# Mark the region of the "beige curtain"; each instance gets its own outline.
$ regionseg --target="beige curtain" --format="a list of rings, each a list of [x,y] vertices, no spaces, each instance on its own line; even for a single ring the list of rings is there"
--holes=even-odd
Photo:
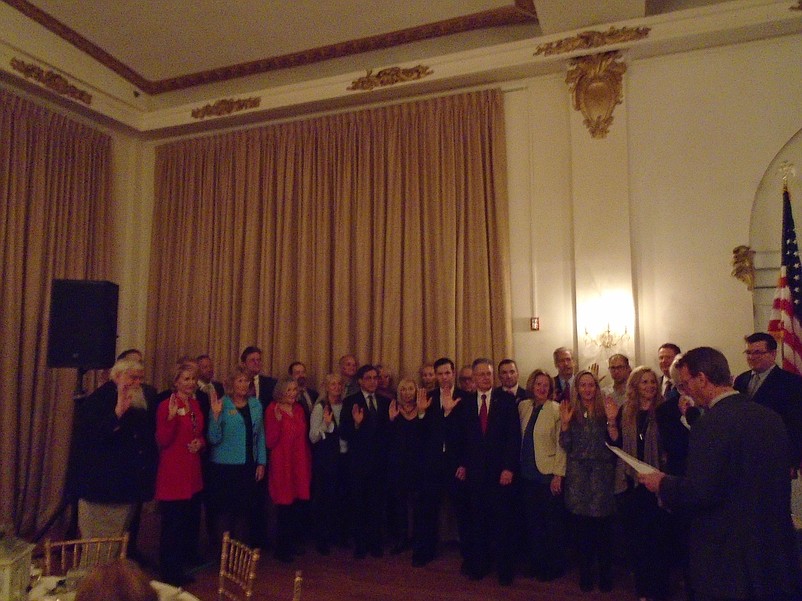
[[[266,372],[281,376],[293,360],[303,360],[317,380],[333,369],[342,353],[355,352],[360,362],[382,362],[400,374],[413,374],[423,361],[447,355],[462,363],[484,354],[498,360],[510,350],[509,264],[503,100],[497,89],[287,123],[162,145],[156,153],[156,200],[149,295],[147,352],[157,386],[166,386],[169,367],[179,355],[211,352],[222,378],[247,344],[261,346]]]
[[[108,136],[0,89],[0,298],[0,391],[0,523],[12,523],[21,534],[30,536],[59,505],[63,488],[71,430],[76,370],[46,368],[47,343],[51,281],[55,279],[103,279],[109,271],[111,144]]]

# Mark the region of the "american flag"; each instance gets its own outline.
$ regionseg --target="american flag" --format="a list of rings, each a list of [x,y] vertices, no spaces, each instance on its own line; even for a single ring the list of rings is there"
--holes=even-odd
[[[786,185],[783,192],[782,252],[780,276],[772,308],[772,314],[768,329],[777,339],[781,346],[782,366],[785,370],[802,375],[802,326],[799,321],[802,316],[802,294],[799,289],[802,284],[802,270],[789,193]]]

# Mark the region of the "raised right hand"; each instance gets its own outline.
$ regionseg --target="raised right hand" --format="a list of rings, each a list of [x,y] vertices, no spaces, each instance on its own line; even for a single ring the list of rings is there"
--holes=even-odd
[[[560,404],[559,412],[561,420],[562,429],[565,430],[567,429],[573,416],[574,412],[574,408],[572,404],[567,400],[563,400]]]
[[[357,404],[352,405],[352,416],[354,421],[357,426],[361,425],[364,418],[364,412],[362,408]]]
[[[216,393],[212,393],[210,396],[210,408],[215,419],[219,417],[222,411],[223,404],[222,399],[218,398]]]

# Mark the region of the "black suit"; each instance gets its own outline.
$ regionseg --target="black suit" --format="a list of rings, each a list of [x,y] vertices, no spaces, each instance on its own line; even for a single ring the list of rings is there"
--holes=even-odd
[[[786,427],[790,443],[789,456],[790,465],[795,468],[799,467],[802,456],[802,378],[775,365],[756,391],[752,400],[777,412],[781,417]],[[747,371],[737,376],[733,387],[740,392],[747,394],[752,371]]]
[[[748,400],[745,395],[737,394],[721,399],[696,422],[691,430],[686,477],[666,476],[661,483],[659,495],[664,506],[671,510],[685,508],[692,512],[690,547],[690,577],[694,592],[714,598],[747,599],[785,599],[799,582],[799,565],[790,513],[790,484],[787,467],[787,438],[783,422],[776,413]]]
[[[524,387],[519,385],[517,388],[515,395],[511,395],[514,397],[516,404],[517,404],[524,400],[531,398],[531,396],[528,391],[526,391]],[[493,391],[505,392],[502,387],[497,387]]]
[[[558,402],[562,400],[566,396],[566,392],[570,393],[570,389],[569,391],[565,391],[562,382],[559,375],[554,377],[555,398]],[[572,375],[568,380],[571,385],[573,385],[574,376]]]
[[[262,406],[263,412],[267,407],[273,400],[273,395],[277,380],[269,376],[258,374],[259,382],[258,398]]]
[[[376,556],[382,552],[382,532],[387,501],[387,469],[388,447],[390,438],[389,399],[373,393],[377,408],[375,412],[368,409],[362,390],[344,399],[340,427],[341,436],[349,445],[349,468],[351,481],[352,505],[352,514],[351,521],[354,529],[355,553],[362,555],[368,550]],[[358,428],[353,418],[352,412],[354,406],[359,406],[363,412],[363,420]]]
[[[513,571],[514,520],[512,516],[515,498],[512,484],[501,486],[500,479],[502,471],[508,470],[517,476],[521,441],[519,419],[515,399],[506,392],[493,390],[490,397],[486,433],[482,433],[479,412],[479,392],[466,395],[453,411],[459,423],[460,436],[459,451],[459,465],[466,469],[466,478],[465,482],[468,500],[469,525],[465,545],[466,568],[472,577],[481,577],[489,571],[493,558],[491,554],[492,545],[495,541],[496,565],[500,581],[511,580]]]

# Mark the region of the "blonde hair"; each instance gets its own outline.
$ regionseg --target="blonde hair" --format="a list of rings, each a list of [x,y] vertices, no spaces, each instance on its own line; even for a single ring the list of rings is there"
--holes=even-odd
[[[634,426],[640,408],[639,385],[645,375],[650,372],[655,378],[655,381],[658,382],[657,393],[648,412],[653,416],[656,409],[664,400],[661,393],[656,372],[651,368],[647,366],[638,366],[632,372],[627,380],[626,389],[626,400],[622,409],[622,420],[628,422]]]
[[[580,379],[586,376],[590,376],[593,380],[596,389],[596,393],[592,403],[588,411],[588,419],[593,419],[599,421],[606,421],[606,416],[602,392],[598,380],[594,374],[587,370],[582,370],[575,375],[574,384],[570,392],[572,406],[575,408],[573,419],[579,420],[584,418],[584,407],[578,393]]]

